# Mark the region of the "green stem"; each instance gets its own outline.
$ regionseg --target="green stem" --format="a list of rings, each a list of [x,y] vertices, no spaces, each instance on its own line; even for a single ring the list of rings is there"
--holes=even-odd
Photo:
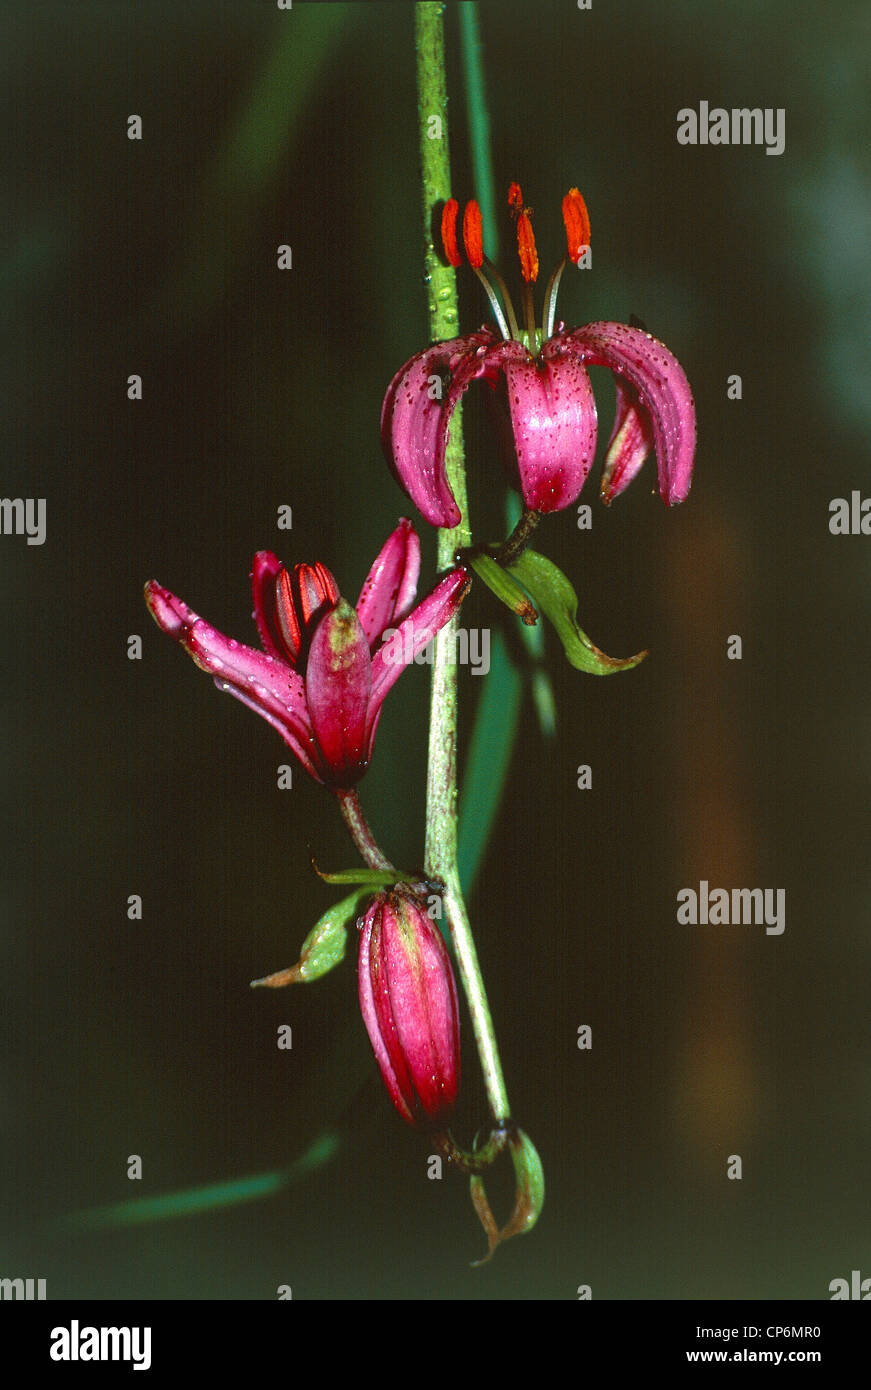
[[[485,1144],[471,1152],[464,1150],[458,1145],[449,1130],[437,1133],[432,1137],[436,1146],[447,1160],[466,1174],[480,1174],[486,1172],[510,1143],[511,1131],[509,1126],[500,1125],[494,1129]]]
[[[522,515],[510,535],[496,553],[495,557],[500,565],[507,568],[521,555],[528,544],[541,518],[541,513],[524,507]]]
[[[453,659],[456,618],[436,636],[431,697],[425,864],[427,874],[445,884],[443,900],[463,987],[467,998],[490,1106],[497,1122],[509,1119],[510,1111],[492,1020],[459,878],[457,863],[457,668]],[[432,240],[435,208],[451,196],[442,4],[437,0],[418,0],[415,6],[415,27],[426,275],[430,290],[430,330],[432,342],[456,336],[458,317],[456,279],[453,268],[442,264]],[[456,552],[471,545],[471,533],[466,520],[468,510],[460,408],[454,412],[446,457],[447,477],[461,513],[459,526],[438,531],[437,565],[440,572],[452,566]],[[430,119],[439,116],[438,138],[431,136],[438,125]]]

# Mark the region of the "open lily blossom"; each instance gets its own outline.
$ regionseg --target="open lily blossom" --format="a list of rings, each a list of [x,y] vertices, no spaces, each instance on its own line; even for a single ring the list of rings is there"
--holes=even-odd
[[[562,201],[568,252],[547,283],[541,328],[535,324],[532,293],[539,267],[529,208],[524,206],[520,186],[512,183],[508,203],[515,221],[523,282],[524,329],[520,327],[504,281],[484,255],[479,204],[468,202],[461,227],[466,256],[488,295],[500,332],[485,326],[477,332],[433,345],[415,356],[395,374],[382,404],[382,444],[395,476],[427,521],[441,527],[455,527],[462,517],[446,476],[445,455],[452,412],[469,385],[480,377],[494,387],[504,378],[523,502],[530,511],[546,513],[573,505],[593,464],[597,435],[596,405],[586,368],[591,365],[607,366],[617,377],[616,416],[605,459],[600,496],[607,503],[625,489],[640,469],[652,447],[657,452],[659,491],[668,506],[683,501],[690,489],[696,441],[695,406],[684,370],[667,347],[641,328],[604,321],[569,330],[554,321],[558,286],[567,261],[580,265],[589,249],[589,220],[582,195],[573,188]],[[442,236],[447,261],[461,265],[457,226],[459,205],[453,198],[444,206]]]
[[[368,767],[383,701],[404,668],[457,611],[470,581],[465,568],[450,571],[424,600],[413,608],[420,566],[420,542],[409,521],[402,519],[379,553],[365,581],[355,608],[342,598],[333,575],[322,565],[298,564],[288,571],[272,552],[257,553],[251,574],[255,617],[264,651],[257,650],[223,635],[155,580],[145,585],[146,602],[159,627],[183,645],[200,668],[212,674],[219,689],[230,693],[268,720],[315,780],[339,790],[354,786]],[[379,645],[383,630],[395,626],[402,635],[401,645]]]

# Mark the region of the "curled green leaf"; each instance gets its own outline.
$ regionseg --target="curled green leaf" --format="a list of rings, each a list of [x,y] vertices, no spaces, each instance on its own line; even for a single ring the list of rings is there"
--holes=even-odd
[[[470,1196],[488,1240],[488,1252],[482,1259],[473,1263],[476,1267],[488,1262],[499,1245],[514,1236],[528,1232],[535,1225],[544,1203],[545,1190],[543,1166],[533,1143],[522,1129],[514,1128],[508,1136],[508,1145],[515,1173],[515,1199],[513,1211],[507,1223],[500,1229],[493,1214],[485,1191],[483,1179],[477,1175],[470,1177]]]
[[[646,650],[624,659],[616,659],[608,656],[592,643],[577,623],[578,597],[570,581],[557,565],[537,552],[526,549],[510,567],[510,571],[528,592],[538,608],[551,622],[561,641],[568,661],[577,669],[596,675],[606,675],[637,666],[647,654]]]
[[[296,965],[252,981],[250,987],[280,988],[293,983],[309,982],[322,976],[341,962],[345,955],[347,923],[355,912],[361,900],[369,895],[370,887],[358,887],[354,892],[334,905],[324,913],[303,943],[300,958]]]

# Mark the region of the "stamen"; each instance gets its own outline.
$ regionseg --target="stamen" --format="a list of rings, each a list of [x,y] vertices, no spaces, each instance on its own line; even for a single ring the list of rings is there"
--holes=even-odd
[[[508,205],[512,215],[516,217],[523,209],[523,201],[521,189],[519,183],[512,183],[509,188],[508,199]]]
[[[552,273],[546,287],[544,300],[543,341],[549,340],[553,333],[558,290],[562,274],[566,264],[566,256],[561,261]]]
[[[583,252],[590,244],[590,220],[584,199],[577,188],[571,188],[562,201],[562,213],[567,235],[567,253],[570,260],[577,265]]]
[[[517,233],[518,249],[523,277],[527,285],[533,283],[537,280],[539,265],[538,255],[531,221],[527,211],[523,210],[517,215]]]
[[[503,338],[507,341],[518,336],[512,306],[504,284],[495,269],[488,261],[488,273],[499,282],[506,304],[511,323],[511,328],[503,311],[495,290],[482,270],[476,267],[473,268],[486,293]]]
[[[463,221],[463,239],[467,256],[470,264],[474,269],[480,269],[483,263],[484,258],[482,232],[482,216],[479,204],[474,200],[470,200],[466,205]]]
[[[519,329],[512,301],[503,277],[489,259],[485,257],[487,276],[498,286],[505,308],[505,316],[502,312],[493,290],[485,276],[483,270],[476,271],[487,293],[497,318],[502,336],[507,340],[520,341]]]
[[[507,340],[517,336],[513,308],[504,283],[495,268],[487,261],[487,275],[482,269],[486,259],[484,255],[482,233],[482,216],[479,204],[475,199],[466,203],[463,221],[463,239],[468,259],[486,292],[503,338]],[[507,311],[507,318],[500,305],[498,297],[491,281],[495,281],[501,290]]]
[[[513,309],[505,285],[498,273],[486,258],[483,251],[482,216],[479,204],[473,199],[466,204],[463,218],[462,235],[468,261],[478,277],[488,298],[502,337],[506,340],[517,339],[519,335]],[[457,236],[458,202],[451,197],[444,205],[441,223],[441,233],[445,256],[449,263],[457,268],[462,262]],[[506,312],[502,307],[492,280],[501,290],[506,306]],[[481,270],[486,260],[488,275]]]
[[[451,198],[446,201],[443,209],[441,223],[441,234],[445,257],[451,266],[458,267],[462,263],[456,236],[456,226],[459,206],[456,199]]]

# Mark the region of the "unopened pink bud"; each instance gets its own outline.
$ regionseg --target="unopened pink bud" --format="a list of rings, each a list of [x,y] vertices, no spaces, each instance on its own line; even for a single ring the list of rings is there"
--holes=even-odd
[[[398,1111],[409,1123],[431,1126],[447,1119],[456,1101],[460,1071],[459,1024],[456,988],[450,958],[440,932],[413,891],[399,884],[393,891],[379,894],[369,906],[361,927],[358,969],[359,998],[364,1021],[386,1086]]]

